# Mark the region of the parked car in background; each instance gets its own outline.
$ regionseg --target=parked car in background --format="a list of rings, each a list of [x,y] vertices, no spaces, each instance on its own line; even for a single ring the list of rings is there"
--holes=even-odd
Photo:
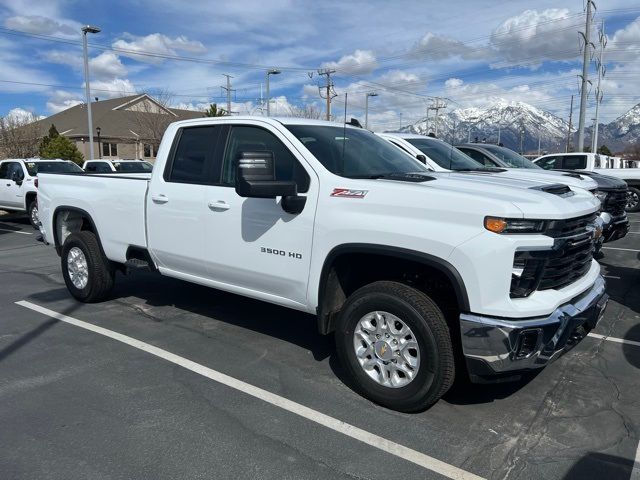
[[[43,240],[60,254],[62,274],[70,294],[83,303],[100,301],[108,297],[116,271],[139,268],[314,314],[320,334],[334,333],[338,358],[351,383],[369,399],[399,411],[418,411],[436,402],[451,386],[455,376],[469,373],[474,381],[504,380],[545,366],[585,337],[602,316],[608,298],[598,262],[593,260],[594,223],[600,203],[584,189],[497,176],[431,172],[423,165],[368,130],[316,120],[226,116],[171,123],[164,135],[151,179],[98,174],[81,176],[47,175],[42,178],[40,194]],[[466,367],[455,361],[458,352]]]
[[[133,159],[120,160],[102,159],[97,160],[89,160],[84,162],[83,169],[88,173],[150,173],[154,166],[149,162],[143,160]]]
[[[18,212],[26,212],[34,228],[38,228],[39,224],[37,199],[38,173],[84,173],[80,167],[71,161],[46,159],[9,159],[0,161],[0,199],[0,209]]]
[[[485,166],[444,141],[431,137],[413,134],[383,133],[378,134],[410,155],[424,163],[431,169],[435,171],[452,171],[474,173],[493,174],[497,176],[517,180],[526,180],[542,182],[563,184],[573,188],[580,188],[595,193],[597,186],[596,182],[589,178],[568,174],[546,172],[539,169],[519,169]]]
[[[630,224],[625,210],[627,202],[628,188],[626,182],[618,178],[593,172],[583,171],[565,170],[567,171],[552,171],[558,175],[571,176],[586,176],[597,182],[597,189],[594,193],[602,203],[601,216],[603,226],[603,243],[623,238],[628,233]],[[548,172],[516,152],[505,147],[497,145],[480,143],[471,143],[457,146],[459,150],[486,166],[508,168],[523,168],[538,172]],[[598,252],[602,244],[600,242],[597,247]]]
[[[547,170],[564,170],[593,171],[598,173],[616,177],[623,180],[627,183],[629,189],[627,198],[626,209],[627,212],[636,212],[640,211],[640,168],[627,168],[631,162],[625,161],[616,157],[611,157],[604,155],[593,153],[584,152],[582,153],[566,153],[550,154],[544,155],[532,161],[540,167]]]

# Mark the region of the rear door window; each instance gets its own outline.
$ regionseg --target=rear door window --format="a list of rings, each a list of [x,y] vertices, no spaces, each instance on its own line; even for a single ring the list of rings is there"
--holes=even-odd
[[[458,149],[484,166],[493,167],[499,167],[499,165],[487,156],[480,152],[474,149],[460,148]]]
[[[586,155],[568,155],[563,157],[563,161],[562,168],[565,169],[578,170],[586,168],[587,160]]]
[[[220,164],[214,160],[218,139],[223,126],[203,126],[201,127],[187,127],[180,129],[170,155],[170,160],[167,164],[164,177],[167,182],[202,184],[214,184],[219,182],[219,167],[215,167],[214,163]]]
[[[537,163],[535,164],[544,169],[550,170],[553,169],[561,168],[560,166],[560,162],[558,161],[558,157],[554,156],[549,156],[551,157],[546,157],[541,159],[536,162]]]

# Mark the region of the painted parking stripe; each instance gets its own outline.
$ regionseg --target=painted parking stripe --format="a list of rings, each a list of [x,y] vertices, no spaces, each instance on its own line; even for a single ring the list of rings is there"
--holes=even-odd
[[[621,248],[615,247],[602,247],[602,249],[611,250],[625,251],[634,252],[640,252],[640,250],[636,249]]]
[[[21,306],[58,320],[107,337],[148,353],[229,387],[261,400],[265,402],[383,451],[451,479],[462,480],[483,480],[481,477],[427,455],[354,426],[293,401],[207,367],[162,349],[128,336],[71,317],[24,300],[15,303]]]
[[[591,337],[600,339],[616,343],[631,345],[640,347],[640,341],[637,341],[627,340],[619,338],[593,333],[589,333],[588,336]]]
[[[630,480],[640,480],[640,441],[639,443],[636,451],[635,460],[632,470]]]
[[[34,233],[20,231],[16,230],[6,229],[0,228],[0,231],[8,232],[13,233],[27,235],[31,235]]]

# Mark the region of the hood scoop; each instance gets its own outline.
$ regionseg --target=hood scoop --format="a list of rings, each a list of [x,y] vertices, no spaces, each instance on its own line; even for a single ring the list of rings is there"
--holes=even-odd
[[[534,187],[530,189],[543,191],[543,192],[562,197],[569,197],[574,195],[574,193],[567,185],[561,184],[549,184],[551,185],[546,185]]]

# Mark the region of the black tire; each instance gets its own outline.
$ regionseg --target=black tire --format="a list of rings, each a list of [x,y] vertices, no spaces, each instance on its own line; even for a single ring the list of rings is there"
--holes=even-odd
[[[34,221],[34,208],[37,216],[38,211],[37,206],[37,202],[36,200],[32,200],[29,204],[27,211],[29,218],[30,222],[34,229],[39,230],[39,223],[38,221]]]
[[[628,193],[629,197],[627,203],[626,211],[632,213],[640,211],[640,190],[636,187],[628,186]]]
[[[88,303],[98,302],[104,300],[108,295],[114,284],[114,277],[115,271],[112,264],[102,253],[97,238],[93,232],[85,231],[81,231],[70,235],[63,244],[61,255],[61,263],[64,280],[67,287],[72,296],[81,302]],[[88,281],[84,288],[77,288],[73,283],[70,277],[68,269],[68,259],[69,253],[73,247],[79,248],[86,258],[88,275],[87,277]]]
[[[408,412],[421,411],[438,401],[453,384],[455,373],[454,355],[448,326],[442,312],[427,295],[407,285],[388,281],[379,281],[360,288],[348,298],[339,316],[335,337],[338,356],[354,388],[364,396],[381,405],[397,411]],[[359,320],[372,311],[384,311],[399,317],[414,333],[420,349],[420,365],[414,379],[404,386],[396,388],[384,386],[369,377],[358,362],[353,345],[353,334]]]

